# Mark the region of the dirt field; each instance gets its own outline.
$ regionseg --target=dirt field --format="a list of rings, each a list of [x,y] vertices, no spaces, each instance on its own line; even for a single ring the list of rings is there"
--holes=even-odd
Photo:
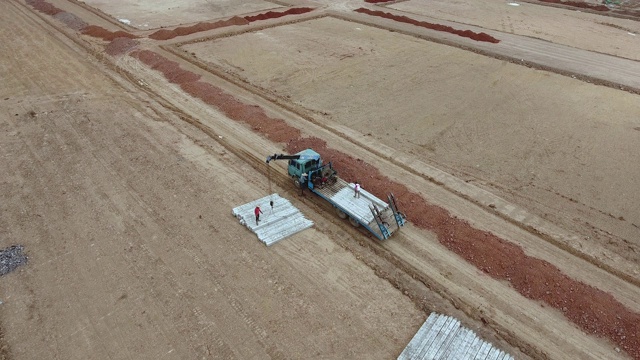
[[[188,0],[138,1],[134,2],[123,0],[116,1],[86,0],[84,3],[124,24],[143,30],[174,26],[245,14],[260,11],[279,8],[280,6],[272,2],[259,0],[251,1],[232,1]]]
[[[318,120],[337,127],[346,127],[396,149],[417,157],[510,198],[517,192],[518,202],[560,222],[571,223],[578,215],[568,215],[565,209],[584,211],[577,224],[566,224],[588,236],[599,237],[600,232],[584,227],[585,222],[622,238],[622,243],[609,244],[608,238],[602,243],[633,261],[639,260],[640,194],[632,190],[640,175],[640,169],[632,164],[640,162],[636,146],[640,131],[637,115],[640,111],[637,95],[589,84],[564,76],[527,68],[458,49],[371,27],[362,26],[338,19],[327,17],[319,19],[181,46],[185,50],[208,64],[316,114]],[[428,62],[421,56],[429,53]]]
[[[0,156],[0,249],[21,243],[30,261],[0,280],[0,359],[371,358],[396,358],[431,311],[453,315],[489,341],[520,359],[640,359],[640,209],[638,202],[639,95],[527,67],[424,39],[403,28],[402,33],[386,30],[384,21],[352,12],[361,7],[412,16],[435,23],[440,19],[521,35],[584,50],[637,59],[638,22],[525,3],[518,7],[488,1],[484,4],[406,1],[382,7],[355,1],[317,3],[227,2],[92,2],[13,0],[0,3],[0,30],[6,48],[0,56]],[[329,206],[309,194],[300,197],[278,163],[269,183],[263,161],[267,154],[312,147],[336,163],[342,176],[377,194],[393,190],[412,223],[384,244],[336,217]],[[315,226],[267,249],[231,216],[231,208],[266,195],[270,190],[285,196],[315,222]],[[167,41],[148,39],[146,29],[221,20],[235,15],[245,19]],[[133,40],[102,41],[88,25],[104,26],[107,32],[125,29],[120,19],[128,19]],[[316,9],[283,13],[286,4]]]

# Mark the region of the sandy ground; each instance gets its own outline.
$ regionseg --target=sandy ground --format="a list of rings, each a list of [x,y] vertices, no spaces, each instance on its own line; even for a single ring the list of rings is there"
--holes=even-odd
[[[285,144],[269,141],[259,123],[248,126],[218,107],[197,98],[132,56],[104,58],[104,42],[80,35],[18,1],[0,3],[0,29],[7,50],[0,55],[0,156],[0,247],[23,244],[29,256],[29,265],[0,279],[0,359],[173,358],[396,358],[431,310],[454,315],[485,338],[519,358],[592,359],[640,357],[640,348],[622,350],[618,338],[595,336],[569,319],[566,308],[527,297],[511,282],[493,277],[443,244],[439,233],[411,225],[382,245],[336,218],[323,203],[292,191],[279,166],[271,184],[317,223],[315,227],[267,249],[231,217],[230,208],[266,195],[270,189],[263,168],[264,155],[281,150]],[[177,47],[192,64],[156,46],[163,43],[141,38],[140,45],[168,57],[236,98],[243,115],[260,108],[306,136],[314,134],[334,148],[370,164],[420,196],[473,226],[519,247],[526,256],[599,293],[634,319],[640,311],[637,234],[640,218],[637,195],[638,96],[547,72],[532,69],[371,26],[325,17]],[[602,31],[637,30],[636,24],[541,6],[533,18],[527,4],[499,12],[497,3],[491,2],[473,14],[437,5],[441,18],[485,27],[625,57],[633,53],[633,36],[591,34],[593,43],[577,35],[589,22],[603,26]],[[492,208],[477,205],[493,193],[530,212],[523,219],[538,215],[569,234],[579,234],[578,246],[604,246],[628,277],[556,245],[516,221],[497,216]],[[132,26],[157,22],[158,26],[202,20],[181,2],[173,10],[155,2],[138,2]],[[464,199],[418,172],[434,165],[477,190],[478,198]],[[206,3],[214,8],[206,20],[260,10],[228,2]],[[329,11],[346,11],[365,5],[360,0],[327,3]],[[392,4],[396,8],[425,15],[423,2],[409,1]],[[116,18],[123,16],[102,3],[87,3]],[[545,20],[579,30],[566,36]],[[68,11],[87,11],[63,0],[54,0]],[[536,26],[517,26],[521,15]],[[548,278],[539,278],[523,280],[531,286]],[[256,6],[278,6],[268,2],[251,2]],[[468,3],[451,4],[469,10]]]
[[[493,30],[542,39],[552,42],[582,49],[610,54],[631,59],[640,60],[640,22],[567,9],[551,8],[543,5],[523,2],[516,6],[510,6],[508,2],[497,0],[482,0],[477,2],[455,1],[429,1],[428,6],[423,1],[404,1],[395,3],[387,7],[410,13],[423,15],[438,19],[450,20],[463,24],[470,24]]]
[[[177,1],[173,0],[151,1],[126,1],[122,0],[116,1],[86,0],[84,3],[125,24],[142,30],[173,26],[200,22],[271,9],[276,9],[281,6],[272,2],[259,0],[249,1],[237,1],[185,0]]]
[[[246,175],[253,172],[212,140],[200,147],[165,121],[173,116],[145,97],[117,84],[70,42],[47,33],[39,23],[9,2],[2,2],[2,26],[13,26],[14,35],[2,57],[2,113],[1,117],[2,169],[2,246],[18,242],[28,248],[29,266],[2,279],[2,327],[5,342],[10,344],[10,359],[58,358],[63,359],[144,358],[148,359],[221,358],[300,358],[310,356],[388,358],[397,355],[426,317],[410,300],[320,231],[323,225],[268,250],[230,216],[231,208],[263,195],[266,178]]]
[[[389,146],[413,155],[511,198],[557,221],[578,222],[571,226],[578,231],[587,223],[626,240],[611,247],[619,253],[637,261],[640,249],[637,238],[640,221],[640,199],[635,189],[640,173],[635,164],[640,161],[636,146],[640,131],[638,95],[586,83],[568,77],[528,68],[408,36],[333,18],[324,18],[247,33],[235,37],[184,45],[183,49],[210,64],[318,114],[321,120],[347,127]],[[587,228],[582,230],[586,236],[600,236]],[[580,209],[579,215],[572,212],[568,220],[566,210]]]

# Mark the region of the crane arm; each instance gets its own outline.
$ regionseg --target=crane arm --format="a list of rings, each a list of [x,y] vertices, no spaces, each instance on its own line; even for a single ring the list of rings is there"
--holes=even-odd
[[[294,155],[276,154],[267,157],[266,162],[267,163],[268,163],[273,160],[291,159],[298,160],[308,160],[312,159],[319,160],[319,156],[303,155],[298,154]]]

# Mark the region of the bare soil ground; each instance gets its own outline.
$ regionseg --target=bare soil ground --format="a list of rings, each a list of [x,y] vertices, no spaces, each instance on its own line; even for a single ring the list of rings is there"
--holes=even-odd
[[[156,29],[162,27],[168,27],[227,17],[282,7],[274,2],[260,0],[246,1],[234,1],[186,0],[138,1],[134,2],[123,0],[112,1],[94,0],[86,0],[84,3],[108,16],[120,22],[141,30]]]
[[[371,26],[333,17],[318,17],[326,8],[334,14],[370,5],[360,1],[288,4],[319,7],[314,12],[259,16],[250,25],[238,23],[169,42],[155,41],[129,27],[138,38],[105,42],[83,24],[104,26],[110,35],[125,28],[109,3],[14,1],[0,3],[0,22],[6,50],[0,56],[0,120],[1,188],[0,247],[24,244],[30,263],[0,279],[0,359],[47,358],[396,358],[431,310],[450,314],[517,358],[640,358],[640,288],[637,189],[638,96],[393,32],[372,19]],[[266,154],[311,146],[336,162],[346,180],[358,179],[375,194],[393,189],[413,223],[388,242],[380,243],[336,218],[328,206],[310,196],[299,197],[278,165],[269,183],[263,162]],[[533,24],[562,24],[539,37],[561,44],[633,59],[636,38],[615,31],[637,32],[636,24],[605,16],[587,18],[542,5],[533,12],[518,13]],[[267,249],[230,216],[230,208],[271,192],[283,193],[317,223],[314,228]],[[133,27],[176,25],[180,22],[215,21],[262,10],[242,7],[240,2],[209,2],[194,13],[193,3],[173,3],[176,8],[144,1],[129,9],[130,2],[117,2],[118,8],[130,11]],[[505,3],[506,14],[497,10],[452,18],[438,13],[444,19],[529,36],[541,27],[499,28],[496,22],[515,15]],[[592,43],[575,34],[589,21],[611,31],[611,43],[595,34]],[[447,5],[406,1],[389,5],[411,15]],[[286,3],[252,2],[254,6],[279,7]]]
[[[208,64],[316,114],[316,119],[332,126],[350,128],[383,144],[444,168],[472,182],[476,182],[506,197],[515,198],[525,207],[538,210],[541,216],[564,222],[636,263],[640,258],[640,245],[637,241],[640,222],[640,194],[632,190],[640,175],[640,170],[632,164],[640,162],[636,146],[640,134],[637,116],[640,106],[636,95],[586,83],[569,77],[524,67],[449,46],[432,43],[409,36],[329,17],[186,45],[181,48]],[[611,244],[607,232],[622,239]],[[564,209],[577,209],[586,216],[577,215]]]
[[[640,54],[636,51],[640,43],[640,22],[632,19],[624,19],[597,14],[578,11],[574,9],[556,8],[551,9],[543,3],[519,3],[519,6],[511,6],[504,1],[488,0],[482,0],[472,6],[466,2],[457,2],[437,1],[426,3],[418,1],[409,1],[397,2],[386,7],[412,13],[468,24],[476,25],[481,27],[519,35],[543,39],[551,42],[593,51],[639,60]]]

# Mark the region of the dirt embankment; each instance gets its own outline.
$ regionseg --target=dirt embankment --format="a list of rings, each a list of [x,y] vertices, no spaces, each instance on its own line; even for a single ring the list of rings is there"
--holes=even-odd
[[[400,22],[406,23],[421,27],[438,31],[446,32],[460,36],[469,38],[476,41],[495,43],[499,43],[499,40],[485,33],[478,33],[468,30],[459,30],[449,26],[420,21],[404,16],[395,15],[381,11],[370,10],[365,8],[359,8],[353,11],[374,16],[382,17]]]
[[[89,25],[81,19],[71,13],[66,12],[43,0],[27,0],[26,3],[38,11],[53,16],[64,23],[72,29],[79,31],[83,34],[102,39],[107,41],[111,41],[117,38],[128,38],[133,39],[139,37],[124,31],[117,31],[113,32],[96,25]]]
[[[59,13],[63,12],[64,11],[47,2],[43,0],[26,0],[26,3],[31,6],[38,11],[53,16]]]
[[[110,31],[102,27],[94,25],[90,25],[81,30],[81,32],[86,35],[88,35],[96,38],[100,38],[106,41],[112,41],[117,38],[129,38],[131,39],[140,38],[137,36],[124,31]]]
[[[211,23],[207,22],[202,22],[191,26],[183,27],[178,27],[172,30],[164,29],[159,30],[149,35],[148,37],[155,40],[168,40],[179,36],[183,36],[199,32],[206,31],[228,26],[237,25],[245,25],[250,22],[244,18],[235,16],[227,20],[223,20]]]
[[[159,30],[149,35],[149,38],[156,40],[168,40],[180,36],[184,36],[199,32],[201,32],[223,27],[235,25],[245,25],[255,21],[271,19],[277,18],[289,15],[294,15],[301,14],[314,10],[311,8],[293,8],[280,12],[271,11],[251,16],[240,17],[235,16],[227,20],[219,21],[213,23],[205,22],[198,23],[194,25],[186,27],[178,27],[172,30],[166,29]]]
[[[435,233],[442,244],[494,278],[507,281],[525,297],[543,302],[563,312],[567,318],[587,333],[609,339],[636,359],[640,359],[640,315],[631,311],[609,294],[568,277],[550,263],[526,255],[520,247],[491,233],[474,228],[466,221],[451,215],[446,209],[430,204],[417,194],[411,192],[403,185],[393,181],[383,175],[373,166],[334,149],[328,148],[323,140],[316,138],[302,138],[299,130],[290,126],[280,119],[270,117],[258,106],[245,104],[213,85],[200,81],[200,76],[180,68],[178,63],[169,60],[151,51],[145,50],[131,54],[149,66],[163,73],[168,80],[179,85],[186,92],[223,111],[229,118],[248,124],[253,130],[262,134],[272,141],[286,144],[287,152],[292,153],[310,147],[320,152],[324,158],[335,163],[340,170],[340,176],[349,181],[357,180],[369,191],[378,196],[384,197],[389,190],[396,195],[401,209],[407,213],[410,221],[418,227]]]
[[[244,17],[247,21],[252,22],[262,20],[273,19],[289,15],[297,15],[309,12],[313,10],[313,8],[292,8],[285,11],[279,12],[269,11],[265,13],[260,14],[251,16],[246,16]]]

